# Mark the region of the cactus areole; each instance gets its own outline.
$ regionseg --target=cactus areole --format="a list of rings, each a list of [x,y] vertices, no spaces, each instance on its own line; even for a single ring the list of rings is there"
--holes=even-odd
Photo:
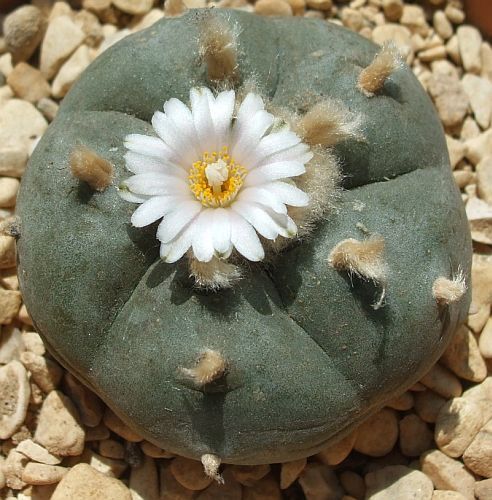
[[[381,49],[358,35],[324,21],[295,18],[262,18],[236,10],[192,10],[178,17],[166,19],[117,43],[94,61],[67,95],[58,115],[34,151],[24,178],[17,206],[19,225],[18,254],[21,289],[32,320],[56,359],[94,391],[129,425],[146,439],[171,452],[212,463],[256,464],[288,461],[313,454],[338,440],[425,374],[442,353],[457,325],[465,319],[469,303],[470,239],[460,197],[452,179],[444,134],[428,97],[408,67],[398,61],[394,48]]]

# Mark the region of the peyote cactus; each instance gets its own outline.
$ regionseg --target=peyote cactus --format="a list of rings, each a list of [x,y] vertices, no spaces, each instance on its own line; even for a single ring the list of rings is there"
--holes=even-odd
[[[390,399],[417,381],[440,356],[456,326],[464,319],[469,305],[468,284],[471,253],[466,220],[450,171],[446,145],[439,121],[425,92],[391,46],[380,49],[362,37],[327,22],[295,18],[267,19],[237,11],[203,10],[164,20],[108,49],[86,71],[64,101],[59,113],[33,154],[18,199],[20,284],[31,316],[56,358],[92,389],[128,424],[150,441],[172,452],[202,460],[208,473],[217,476],[220,461],[241,464],[283,462],[312,454],[345,435]]]

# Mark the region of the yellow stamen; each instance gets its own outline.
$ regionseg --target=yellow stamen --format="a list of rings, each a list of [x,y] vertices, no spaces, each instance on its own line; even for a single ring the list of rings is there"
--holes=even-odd
[[[221,207],[229,205],[235,198],[244,181],[247,171],[244,167],[235,163],[234,159],[229,156],[227,147],[223,147],[220,152],[203,152],[202,159],[193,163],[188,176],[190,188],[197,199],[206,207]]]

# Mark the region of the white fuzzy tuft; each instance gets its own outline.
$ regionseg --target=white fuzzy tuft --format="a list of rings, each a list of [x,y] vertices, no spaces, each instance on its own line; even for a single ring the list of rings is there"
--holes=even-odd
[[[222,476],[219,472],[219,468],[221,463],[221,459],[217,455],[211,454],[204,454],[201,458],[201,462],[202,462],[205,474],[209,477],[212,478],[220,484],[224,484],[224,480]]]
[[[190,253],[188,254],[189,262],[190,276],[194,278],[196,287],[213,291],[230,288],[241,278],[241,273],[239,267],[218,258],[214,257],[208,262],[200,262]]]
[[[206,349],[200,356],[194,368],[181,368],[181,372],[186,376],[194,381],[196,385],[200,387],[216,380],[223,376],[227,369],[227,363],[221,354],[214,350]]]
[[[460,300],[466,292],[467,288],[465,277],[462,270],[459,270],[456,276],[451,280],[444,277],[440,277],[435,280],[432,288],[433,296],[439,304],[449,305]]]
[[[383,46],[370,65],[361,71],[358,80],[358,88],[368,97],[372,97],[376,94],[381,91],[388,77],[398,69],[402,67],[403,61],[402,57],[397,47],[394,43],[388,43]]]

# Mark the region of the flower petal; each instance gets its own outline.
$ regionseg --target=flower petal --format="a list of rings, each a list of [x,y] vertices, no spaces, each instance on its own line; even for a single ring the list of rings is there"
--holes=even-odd
[[[164,243],[170,243],[183,229],[190,222],[200,213],[203,207],[200,202],[193,200],[186,200],[177,204],[174,210],[164,217],[157,230],[157,238]]]
[[[272,193],[267,189],[265,185],[260,186],[262,187],[251,187],[241,190],[237,198],[238,200],[248,202],[254,203],[258,203],[266,206],[279,213],[285,214],[287,213],[287,209],[283,202],[276,196],[272,196]]]
[[[213,95],[209,89],[205,88],[194,89],[190,90],[190,97],[193,119],[198,139],[202,152],[208,151],[209,152],[213,151],[216,147],[217,139],[213,120],[211,114],[211,108],[210,104],[215,102]]]
[[[173,210],[178,202],[180,201],[180,198],[169,196],[156,196],[147,200],[135,210],[131,218],[132,225],[136,227],[143,227],[151,224]]]
[[[197,226],[193,236],[192,243],[193,253],[197,260],[201,262],[208,262],[214,257],[214,246],[212,236],[213,214],[213,209],[209,209],[201,212],[194,223]]]
[[[151,173],[137,174],[125,180],[123,184],[133,193],[154,196],[158,195],[173,194],[180,191],[184,195],[191,194],[187,183],[183,180],[176,177],[160,173],[151,172]]]
[[[124,157],[127,169],[133,173],[138,174],[154,172],[158,172],[185,178],[187,177],[187,172],[183,169],[162,158],[159,158],[147,156],[129,150]]]
[[[262,245],[253,227],[240,215],[232,211],[229,214],[231,225],[231,241],[237,251],[247,259],[254,262],[261,261],[265,255]]]
[[[125,137],[124,146],[129,150],[135,153],[147,156],[166,159],[171,159],[173,156],[173,152],[159,137],[155,137],[138,134],[130,134]]]
[[[123,187],[118,188],[118,194],[120,197],[126,201],[133,203],[142,203],[149,199],[149,196],[143,195],[138,195],[131,192],[123,185]]]
[[[270,164],[266,164],[253,170],[254,171],[248,173],[244,181],[244,187],[260,185],[269,182],[279,179],[293,177],[304,174],[306,170],[303,163],[292,161],[281,162]]]
[[[197,227],[193,220],[175,239],[168,243],[161,243],[160,250],[160,256],[166,263],[173,263],[179,260],[187,251],[190,248],[194,233]]]
[[[268,184],[264,184],[262,187],[278,197],[282,202],[290,206],[303,207],[308,205],[309,201],[309,196],[305,192],[293,185],[289,183],[283,182],[273,182]]]
[[[213,211],[213,223],[211,232],[213,240],[213,246],[218,254],[225,257],[231,252],[231,225],[229,215],[229,210],[222,208],[218,208]]]
[[[301,143],[282,151],[280,151],[265,158],[257,164],[257,167],[261,166],[267,163],[275,163],[283,161],[296,161],[305,164],[311,160],[313,156],[313,152],[310,152],[309,146],[303,143]]]
[[[282,131],[269,134],[262,138],[255,150],[251,152],[249,168],[253,168],[258,165],[266,158],[274,154],[291,148],[299,144],[301,140],[293,131]]]
[[[235,98],[235,94],[234,90],[230,90],[221,92],[218,94],[211,110],[213,120],[216,134],[216,143],[215,148],[219,150],[228,145],[231,126],[232,115],[234,110]]]
[[[257,94],[252,93],[248,93],[242,102],[238,110],[237,115],[237,122],[240,122],[244,120],[248,119],[252,116],[258,111],[264,109],[264,103],[261,97]]]
[[[247,202],[238,201],[231,205],[232,210],[242,217],[253,226],[260,235],[268,239],[273,240],[277,237],[279,233],[276,226],[268,215],[265,209],[260,208],[258,205]]]

